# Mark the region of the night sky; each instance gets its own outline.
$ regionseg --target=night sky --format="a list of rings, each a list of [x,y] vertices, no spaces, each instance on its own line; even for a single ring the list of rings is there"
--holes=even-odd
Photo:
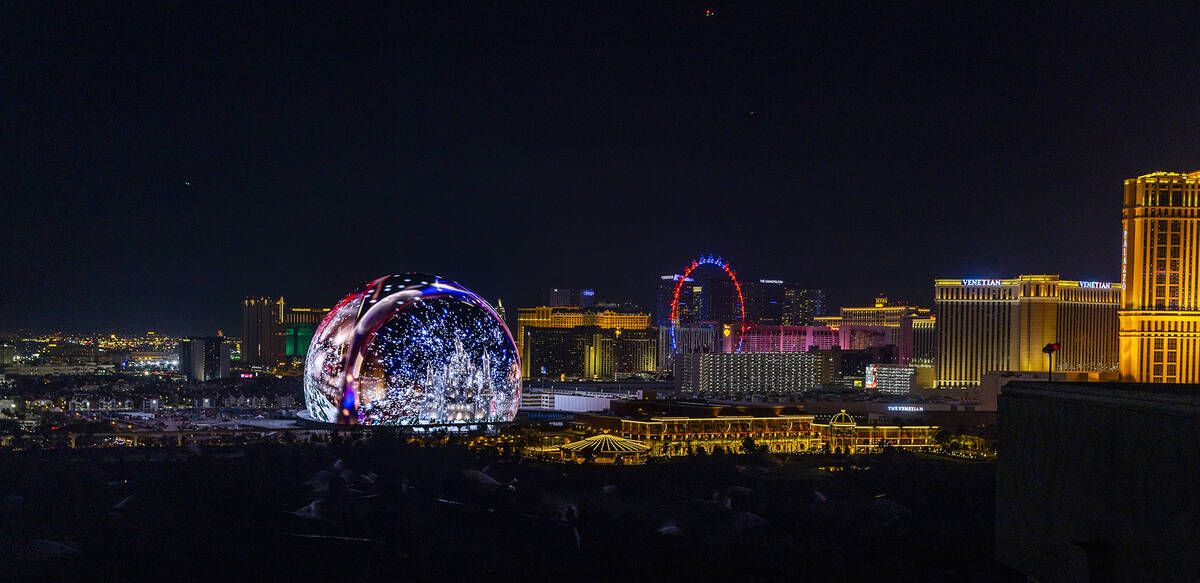
[[[593,287],[602,298],[651,304],[656,276],[677,271],[700,253],[722,254],[745,278],[788,279],[828,290],[831,306],[864,304],[880,291],[929,306],[934,277],[1059,273],[1070,279],[1118,280],[1122,180],[1153,171],[1200,169],[1200,60],[1193,12],[1111,9],[994,11],[971,6],[913,9],[777,3],[769,8],[714,4],[627,7],[601,3],[510,9],[433,2],[418,7],[333,8],[155,3],[126,14],[74,4],[0,8],[0,120],[5,146],[0,162],[0,330],[145,331],[183,334],[240,333],[240,300],[248,294],[284,295],[297,304],[330,306],[363,279],[407,271],[438,272],[512,308],[537,302],[539,287]]]

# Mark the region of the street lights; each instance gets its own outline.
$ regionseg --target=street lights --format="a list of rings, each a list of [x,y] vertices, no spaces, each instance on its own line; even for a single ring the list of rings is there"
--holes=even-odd
[[[1053,372],[1054,355],[1059,349],[1061,345],[1057,342],[1052,342],[1043,347],[1042,351],[1048,355],[1050,360],[1050,364],[1048,372],[1048,382],[1053,382],[1052,376]]]

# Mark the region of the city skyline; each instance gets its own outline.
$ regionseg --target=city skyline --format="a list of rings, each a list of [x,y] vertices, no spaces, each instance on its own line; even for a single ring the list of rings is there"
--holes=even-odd
[[[931,306],[934,278],[1044,273],[1082,280],[1119,281],[1122,181],[1159,170],[1190,171],[1197,166],[1195,79],[1189,77],[1186,19],[1122,10],[1007,12],[971,6],[939,11],[897,8],[868,11],[779,7],[702,10],[674,7],[503,10],[394,7],[374,15],[155,7],[119,14],[29,6],[5,20],[14,48],[3,57],[16,81],[1,115],[19,147],[0,167],[5,275],[0,286],[0,330],[157,330],[174,335],[238,334],[237,304],[247,295],[286,295],[303,305],[331,305],[344,289],[377,274],[429,270],[514,308],[535,305],[540,287],[587,287],[606,297],[653,307],[652,277],[680,271],[697,254],[722,254],[745,276],[784,279],[827,291],[829,306],[866,304],[878,292]],[[1141,22],[1155,21],[1156,35],[1136,34]],[[59,299],[77,280],[87,291]]]
[[[0,132],[9,139],[0,162],[0,580],[131,581],[345,580],[848,581],[1165,581],[1200,572],[1200,557],[1183,545],[1200,521],[1195,440],[1200,422],[1200,90],[1191,6],[847,3],[682,4],[466,3],[16,3],[0,6]]]

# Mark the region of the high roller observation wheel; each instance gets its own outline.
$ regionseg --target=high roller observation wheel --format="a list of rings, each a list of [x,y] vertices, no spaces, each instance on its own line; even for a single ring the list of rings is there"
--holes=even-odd
[[[682,286],[692,272],[697,268],[703,265],[711,265],[721,268],[734,284],[737,293],[739,304],[740,320],[738,328],[738,344],[736,352],[740,353],[742,346],[746,325],[744,299],[740,283],[736,277],[736,273],[725,260],[719,257],[709,255],[696,258],[691,263],[678,278],[674,287],[671,305],[670,332],[672,354],[677,353],[676,332],[680,316],[679,309],[679,299]]]

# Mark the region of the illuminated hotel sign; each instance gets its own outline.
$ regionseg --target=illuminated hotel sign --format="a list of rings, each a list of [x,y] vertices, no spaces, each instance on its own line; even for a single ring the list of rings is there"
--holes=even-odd
[[[784,282],[781,280],[760,280],[759,279],[760,283],[767,284],[781,284]]]
[[[878,388],[877,379],[877,365],[868,365],[865,370],[864,388],[874,389]]]
[[[962,285],[971,286],[997,286],[1001,284],[1001,280],[997,279],[962,279]]]
[[[923,406],[888,406],[887,411],[904,412],[923,412],[924,410]]]
[[[1122,236],[1122,282],[1123,288],[1126,283],[1127,257],[1128,238],[1127,236],[1128,232],[1127,229],[1123,229]]]
[[[590,297],[595,295],[593,290],[589,289],[585,289],[581,291],[581,295],[586,297]]]
[[[1079,284],[1081,288],[1096,289],[1111,289],[1111,283],[1103,282],[1092,282],[1080,281]]]

